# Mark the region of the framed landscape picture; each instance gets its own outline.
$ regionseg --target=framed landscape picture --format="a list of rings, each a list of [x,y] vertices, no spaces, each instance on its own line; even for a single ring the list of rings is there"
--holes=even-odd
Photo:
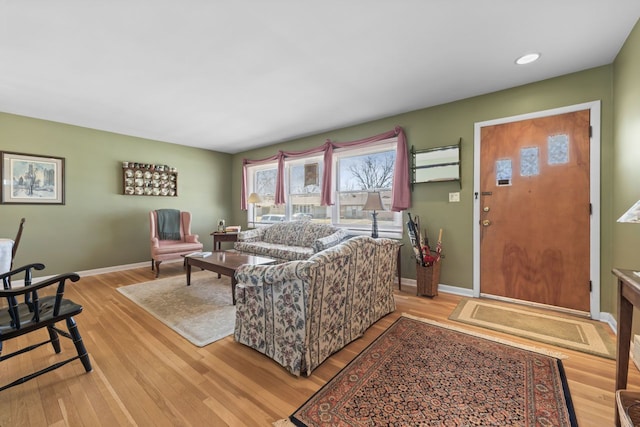
[[[64,204],[64,158],[11,152],[1,152],[2,160],[0,167],[0,174],[2,178],[1,197],[1,203],[6,204]]]

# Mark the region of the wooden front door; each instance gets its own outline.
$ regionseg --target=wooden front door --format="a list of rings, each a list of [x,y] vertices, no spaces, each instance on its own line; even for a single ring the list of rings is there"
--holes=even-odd
[[[481,127],[480,167],[480,293],[566,308],[586,312],[590,310],[590,171],[589,142],[590,114],[589,109],[575,112],[496,125]]]

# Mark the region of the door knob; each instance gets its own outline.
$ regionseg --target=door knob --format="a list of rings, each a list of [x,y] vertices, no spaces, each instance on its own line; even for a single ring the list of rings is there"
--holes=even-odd
[[[487,227],[491,225],[491,221],[487,220],[483,220],[482,223],[483,226],[486,227]]]

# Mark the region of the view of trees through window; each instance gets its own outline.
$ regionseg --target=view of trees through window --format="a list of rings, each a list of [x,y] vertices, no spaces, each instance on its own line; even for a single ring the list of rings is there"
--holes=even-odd
[[[402,231],[401,213],[391,212],[391,194],[396,152],[394,143],[382,147],[378,146],[373,150],[345,150],[334,154],[333,177],[335,206],[321,206],[321,188],[324,169],[322,157],[316,157],[286,162],[285,180],[286,204],[275,206],[275,199],[277,164],[258,166],[249,169],[251,186],[249,193],[254,191],[259,194],[262,202],[248,208],[255,209],[256,224],[265,224],[300,219],[333,224],[354,229],[371,230],[371,211],[362,211],[369,192],[376,191],[380,192],[385,211],[378,211],[378,223],[380,231]]]
[[[395,224],[395,213],[390,211],[391,203],[391,191],[395,160],[395,150],[351,156],[341,156],[338,160],[338,196],[337,205],[339,212],[338,224],[346,225],[357,228],[370,226],[372,212],[362,211],[369,192],[377,191],[381,193],[382,200],[385,210],[378,212],[378,224],[380,229],[389,228]]]

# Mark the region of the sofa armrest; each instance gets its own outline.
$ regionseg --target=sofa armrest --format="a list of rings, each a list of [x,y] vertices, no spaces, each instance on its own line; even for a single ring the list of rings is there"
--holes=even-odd
[[[151,240],[151,247],[156,248],[160,247],[159,246],[159,239],[155,237],[152,237]]]
[[[236,341],[251,347],[273,359],[295,375],[306,373],[305,368],[308,364],[308,351],[306,347],[306,316],[308,293],[312,267],[315,263],[304,261],[294,261],[272,266],[259,265],[255,266],[243,265],[236,270],[236,319],[234,337]]]
[[[239,266],[236,270],[235,277],[238,285],[252,286],[281,285],[286,282],[297,281],[308,281],[310,276],[309,267],[310,262],[304,261],[292,261],[274,265],[251,265],[247,264]]]
[[[344,229],[340,229],[332,234],[328,236],[321,238],[315,240],[312,245],[313,252],[317,253],[328,248],[336,245],[346,238],[348,236],[346,231]]]
[[[264,228],[258,228],[239,232],[237,237],[237,241],[244,242],[250,242],[261,241],[264,233]]]

